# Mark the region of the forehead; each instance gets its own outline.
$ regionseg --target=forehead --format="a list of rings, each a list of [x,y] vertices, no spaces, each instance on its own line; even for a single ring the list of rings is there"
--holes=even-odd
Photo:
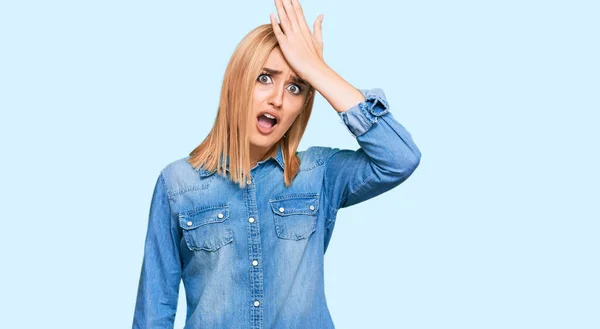
[[[285,74],[291,73],[292,75],[296,75],[294,71],[290,67],[284,57],[279,47],[275,47],[270,53],[266,61],[264,66],[273,69],[281,71]]]

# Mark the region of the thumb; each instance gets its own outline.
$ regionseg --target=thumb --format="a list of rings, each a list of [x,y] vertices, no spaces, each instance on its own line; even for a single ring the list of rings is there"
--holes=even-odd
[[[323,14],[322,14],[315,20],[313,30],[314,31],[313,35],[315,40],[316,40],[317,44],[316,46],[320,49],[321,55],[322,56],[323,43],[322,36],[322,28]]]

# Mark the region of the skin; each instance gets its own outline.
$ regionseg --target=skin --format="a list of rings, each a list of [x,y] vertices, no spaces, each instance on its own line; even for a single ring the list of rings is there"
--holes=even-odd
[[[253,121],[249,132],[250,142],[251,162],[252,166],[265,156],[269,149],[280,140],[296,119],[301,112],[303,106],[308,96],[308,85],[299,84],[292,79],[298,75],[290,68],[279,47],[275,47],[270,53],[265,63],[264,67],[283,72],[277,75],[263,73],[258,76],[256,80],[253,95],[253,117],[255,120],[259,113],[265,110],[269,110],[278,114],[279,118],[273,132],[267,135],[261,134],[256,126],[256,120]]]
[[[298,0],[274,0],[280,22],[278,23],[275,14],[271,13],[270,20],[279,44],[278,50],[271,53],[269,57],[273,61],[272,65],[279,65],[278,69],[284,70],[283,75],[271,85],[267,87],[256,85],[254,95],[255,99],[253,111],[256,117],[260,111],[268,108],[280,111],[282,115],[281,125],[266,138],[260,138],[253,133],[259,133],[254,122],[251,132],[251,156],[252,168],[256,165],[258,159],[262,159],[265,155],[267,150],[282,137],[298,115],[305,98],[298,101],[296,96],[290,94],[289,79],[294,74],[309,84],[324,97],[337,112],[344,112],[366,100],[360,91],[347,82],[323,61],[322,25],[323,15],[319,16],[314,24],[314,33],[311,33]]]

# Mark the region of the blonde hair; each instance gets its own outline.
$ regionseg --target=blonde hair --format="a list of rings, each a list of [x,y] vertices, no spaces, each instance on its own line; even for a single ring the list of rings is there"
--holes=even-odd
[[[224,76],[217,115],[213,126],[207,137],[191,152],[188,161],[196,170],[202,167],[208,171],[216,171],[221,175],[227,178],[226,167],[226,160],[229,156],[229,181],[237,182],[242,189],[246,186],[246,180],[250,175],[250,149],[248,132],[249,120],[252,120],[252,97],[255,83],[271,51],[279,45],[271,24],[263,24],[252,30],[243,38],[234,51],[227,66]],[[306,128],[312,109],[314,101],[314,88],[309,86],[306,96],[306,100],[300,113],[283,138],[276,143],[261,161],[275,156],[279,145],[282,147],[284,166],[284,183],[288,188],[299,171],[300,163],[296,151]]]

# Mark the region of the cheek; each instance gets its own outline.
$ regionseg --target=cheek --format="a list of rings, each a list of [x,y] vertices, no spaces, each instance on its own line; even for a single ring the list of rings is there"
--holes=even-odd
[[[257,87],[254,91],[253,94],[253,103],[256,107],[256,105],[260,105],[266,102],[268,94],[265,90],[261,90],[261,89]]]
[[[283,126],[287,129],[288,128],[296,121],[300,114],[300,111],[298,111],[294,114],[296,115],[289,116],[287,119],[282,125]]]

